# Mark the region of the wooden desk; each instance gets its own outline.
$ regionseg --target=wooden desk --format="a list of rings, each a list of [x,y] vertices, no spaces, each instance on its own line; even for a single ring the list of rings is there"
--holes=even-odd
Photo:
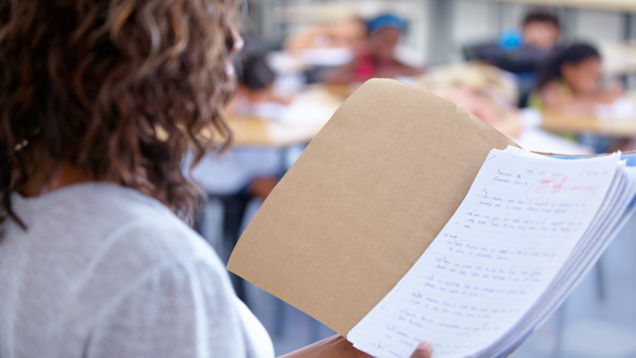
[[[316,124],[301,126],[292,126],[279,123],[273,120],[264,119],[255,117],[240,117],[228,119],[228,124],[233,134],[233,145],[238,146],[263,146],[284,147],[309,142],[320,130],[324,124]]]
[[[618,119],[602,120],[593,116],[565,116],[555,111],[547,111],[542,113],[543,120],[540,127],[546,130],[563,133],[593,133],[616,137],[636,137],[636,119]]]
[[[308,143],[322,128],[325,124],[316,124],[300,126],[291,126],[279,123],[273,120],[259,118],[257,117],[239,117],[227,119],[227,123],[232,133],[232,146],[255,146],[278,147],[286,147],[297,144]],[[220,136],[213,132],[217,131],[212,127],[203,129],[199,134],[203,139],[208,139],[212,138],[217,142]],[[162,140],[168,140],[168,133],[160,127],[157,127],[158,137]]]
[[[321,85],[306,89],[296,96],[296,100],[289,108],[293,108],[295,103],[301,102],[300,110],[297,106],[292,117],[300,120],[294,120],[289,123],[282,122],[272,119],[267,119],[251,116],[241,116],[228,119],[228,124],[233,134],[233,146],[257,146],[286,147],[297,144],[308,143],[322,128],[331,116],[330,111],[335,111],[346,98],[341,93],[334,91],[332,87]],[[308,103],[318,105],[320,108],[310,106],[305,109]],[[203,136],[212,134],[209,130],[203,132]],[[326,109],[326,113],[321,113]]]

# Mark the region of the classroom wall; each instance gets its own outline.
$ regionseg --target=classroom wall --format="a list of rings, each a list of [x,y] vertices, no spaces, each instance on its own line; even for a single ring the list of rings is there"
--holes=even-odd
[[[615,12],[603,11],[579,10],[576,15],[576,32],[577,38],[596,42],[605,41],[619,41],[623,36],[623,30],[624,22],[621,14]]]
[[[452,20],[453,24],[453,40],[457,43],[472,42],[495,36],[497,29],[493,24],[493,15],[491,9],[483,3],[472,1],[455,1],[455,6]]]
[[[462,60],[461,47],[467,44],[496,39],[501,32],[519,25],[525,13],[533,7],[528,5],[490,1],[464,0],[395,0],[381,2],[388,8],[406,5],[408,16],[411,22],[411,31],[403,43],[404,50],[412,54],[416,54],[422,62],[437,64],[449,62],[456,62]],[[270,39],[282,40],[289,34],[305,25],[307,17],[292,22],[282,16],[283,10],[307,8],[318,5],[338,6],[352,4],[369,7],[380,2],[371,2],[364,0],[248,0],[254,13],[249,25],[254,31]],[[621,13],[609,11],[567,8],[557,8],[567,34],[579,39],[596,43],[604,41],[621,41],[625,36],[625,17]],[[636,31],[636,26],[632,26],[632,37]]]

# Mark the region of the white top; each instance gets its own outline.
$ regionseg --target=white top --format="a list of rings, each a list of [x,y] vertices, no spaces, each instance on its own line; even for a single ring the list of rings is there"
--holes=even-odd
[[[227,273],[216,255],[201,238],[159,202],[137,191],[110,184],[99,183],[70,186],[36,198],[24,198],[16,194],[12,196],[14,210],[27,226],[26,232],[10,220],[3,224],[4,237],[0,241],[0,358],[29,357],[74,358],[125,357],[230,357],[271,358],[274,354],[270,339],[262,326],[233,293]]]

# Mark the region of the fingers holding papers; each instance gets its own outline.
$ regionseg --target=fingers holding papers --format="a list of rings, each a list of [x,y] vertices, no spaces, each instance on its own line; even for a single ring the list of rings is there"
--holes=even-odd
[[[411,358],[431,358],[432,354],[432,349],[431,345],[427,342],[421,342],[411,356]]]

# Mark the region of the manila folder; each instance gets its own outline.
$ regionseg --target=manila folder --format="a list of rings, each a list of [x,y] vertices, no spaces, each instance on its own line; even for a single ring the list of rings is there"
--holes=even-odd
[[[375,79],[365,83],[344,102],[272,192],[241,237],[229,261],[228,269],[232,272],[312,316],[340,334],[345,335],[396,285],[428,247],[460,205],[488,154],[493,148],[502,149],[515,143],[459,106],[417,88],[392,80]]]

